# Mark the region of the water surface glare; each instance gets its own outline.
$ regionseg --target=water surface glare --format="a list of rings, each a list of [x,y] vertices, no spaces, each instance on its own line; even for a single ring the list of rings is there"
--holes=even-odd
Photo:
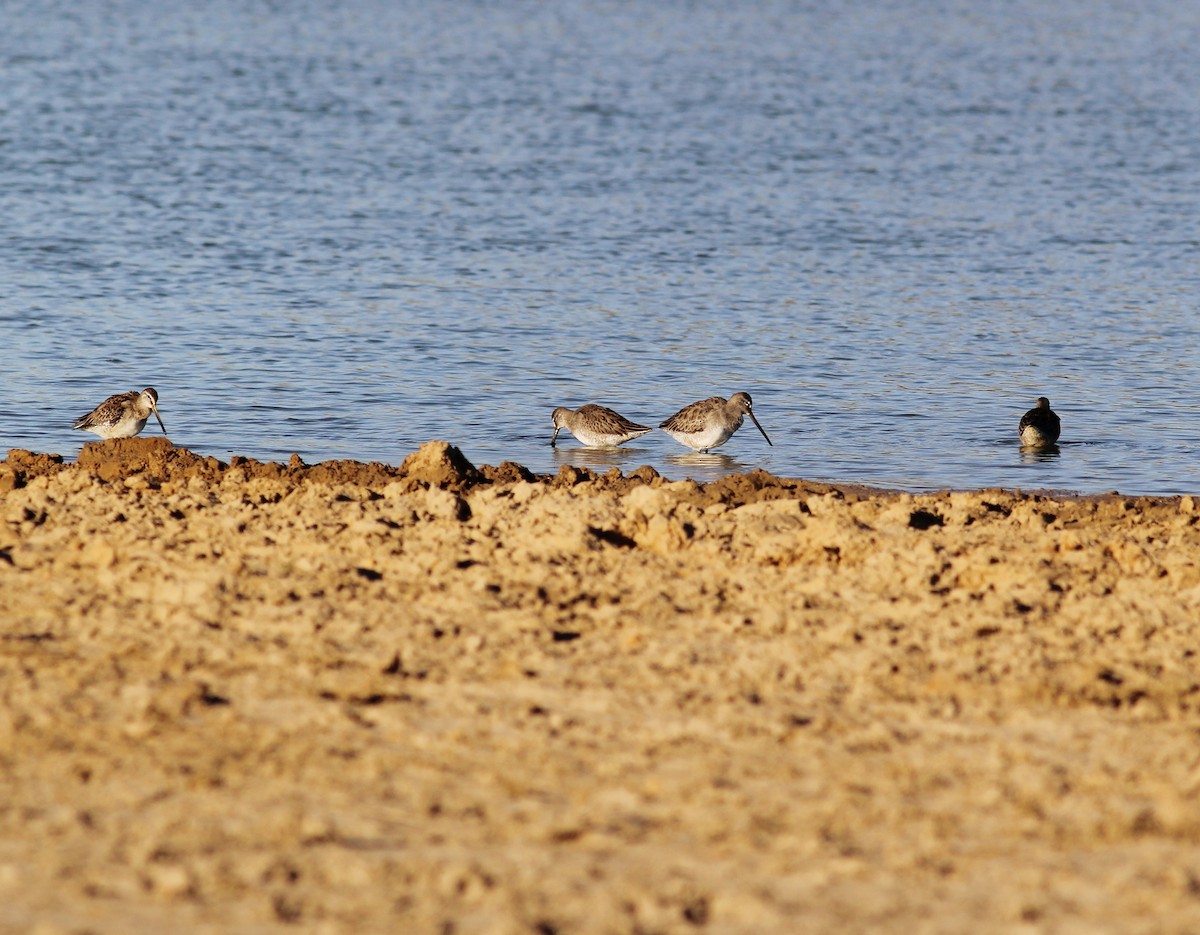
[[[1200,315],[1200,100],[1194,82],[1200,6],[1162,1],[981,4],[967,0],[557,3],[219,0],[211,5],[129,0],[53,0],[7,6],[0,38],[0,340],[2,445],[75,455],[88,437],[69,426],[109,393],[155,385],[171,440],[206,455],[397,462],[427,439],[446,438],[478,464],[514,460],[542,473],[566,463],[629,470],[647,462],[668,476],[710,479],[736,469],[912,489],[995,486],[1164,494],[1200,491]],[[652,426],[695,399],[747,390],[774,448],[749,423],[715,454],[693,455],[657,431],[615,452],[583,452],[565,431],[552,450],[550,410],[595,401]],[[1038,395],[1048,395],[1065,426],[1058,451],[1035,456],[1017,447],[1016,422]]]

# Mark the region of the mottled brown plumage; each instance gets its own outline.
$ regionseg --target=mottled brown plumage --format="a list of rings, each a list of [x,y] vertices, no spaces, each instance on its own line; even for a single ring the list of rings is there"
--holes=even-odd
[[[708,451],[725,443],[742,425],[744,416],[748,414],[769,445],[773,444],[753,413],[751,396],[744,392],[736,392],[727,400],[721,397],[713,397],[688,405],[663,422],[660,427],[678,442],[697,451]]]
[[[134,437],[142,431],[152,412],[166,435],[166,431],[157,409],[158,393],[153,387],[148,387],[140,392],[134,391],[111,395],[91,412],[76,420],[73,428],[94,433],[104,439]]]
[[[552,421],[554,428],[551,444],[555,446],[558,432],[565,427],[586,447],[613,447],[641,436],[649,432],[651,428],[633,422],[611,409],[593,404],[586,404],[575,411],[561,406],[553,410]]]

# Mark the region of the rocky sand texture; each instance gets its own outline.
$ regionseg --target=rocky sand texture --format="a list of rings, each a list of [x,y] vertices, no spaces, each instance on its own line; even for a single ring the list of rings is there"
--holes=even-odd
[[[1200,932],[1200,527],[1194,499],[1056,498],[995,490],[918,496],[812,484],[755,472],[707,485],[665,481],[649,469],[598,476],[572,468],[538,479],[516,465],[477,469],[445,443],[428,443],[401,465],[218,463],[154,438],[86,444],[77,463],[13,450],[0,475],[0,932],[200,932],[663,933],[920,932]]]

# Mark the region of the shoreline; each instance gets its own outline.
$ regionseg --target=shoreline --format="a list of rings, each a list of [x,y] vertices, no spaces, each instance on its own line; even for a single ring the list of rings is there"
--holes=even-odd
[[[0,932],[236,931],[677,932],[1127,930],[1191,933],[1200,890],[1199,658],[1200,508],[1192,497],[1060,496],[993,489],[919,494],[783,479],[758,470],[707,483],[665,480],[650,469],[601,474],[568,466],[538,478],[514,463],[476,468],[445,442],[429,442],[399,464],[218,461],[151,438],[86,444],[77,462],[12,450],[0,472]]]
[[[383,485],[407,479],[411,471],[420,484],[468,490],[480,485],[525,482],[545,484],[558,488],[584,483],[619,492],[637,483],[654,485],[688,483],[701,487],[720,486],[729,478],[752,478],[751,485],[789,491],[834,492],[861,497],[914,497],[1001,492],[1018,497],[1036,497],[1059,501],[1097,501],[1117,499],[1156,504],[1178,502],[1191,494],[1123,494],[1116,490],[1094,493],[1044,488],[994,487],[915,490],[875,486],[851,481],[818,481],[780,476],[761,469],[727,474],[716,480],[670,479],[648,464],[624,471],[614,466],[603,472],[581,465],[562,465],[555,473],[536,473],[514,461],[474,466],[456,446],[441,441],[427,442],[398,465],[343,459],[306,463],[295,453],[288,462],[263,461],[234,454],[227,462],[173,445],[167,438],[155,437],[85,442],[77,458],[69,461],[64,455],[11,448],[0,464],[0,494],[37,478],[79,468],[106,482],[136,475],[147,475],[154,484],[193,474],[214,481],[233,469],[242,472],[247,479],[284,480],[288,482],[351,483],[364,486]],[[431,445],[437,446],[436,467],[429,467],[430,455],[417,456]]]

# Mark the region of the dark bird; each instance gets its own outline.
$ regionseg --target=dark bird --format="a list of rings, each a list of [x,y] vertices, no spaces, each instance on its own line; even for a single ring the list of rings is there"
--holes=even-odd
[[[1039,397],[1036,402],[1036,407],[1026,412],[1021,418],[1018,430],[1022,445],[1026,447],[1047,447],[1053,445],[1059,439],[1061,427],[1059,417],[1051,408],[1047,397]]]

